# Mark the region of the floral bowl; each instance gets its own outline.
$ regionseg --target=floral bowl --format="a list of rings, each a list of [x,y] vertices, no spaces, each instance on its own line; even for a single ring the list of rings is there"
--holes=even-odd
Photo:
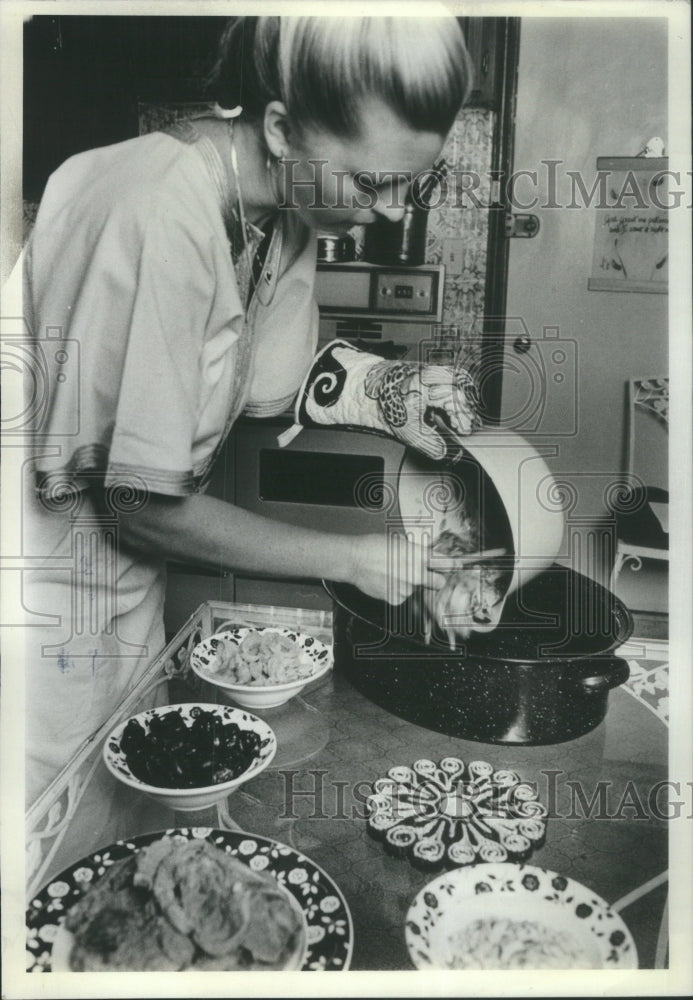
[[[208,808],[225,798],[237,788],[263,771],[275,757],[277,741],[273,730],[262,720],[247,712],[226,705],[187,703],[148,709],[120,723],[104,742],[103,756],[107,769],[122,783],[145,794],[161,804],[177,811],[193,811]],[[209,748],[221,764],[223,747],[214,744],[214,733],[204,734],[199,727],[200,718],[217,729],[217,738],[239,741],[236,760],[246,764],[241,771],[218,767],[213,776],[211,770],[199,771],[211,777],[208,783],[185,787],[194,778],[184,774],[191,760]],[[171,774],[171,767],[189,779],[179,787],[169,784],[155,784],[133,773],[133,767],[142,775],[141,766],[136,767],[132,749],[133,724],[139,740],[142,732],[149,744],[143,743],[136,756],[150,760],[157,754],[163,774]],[[172,722],[184,726],[190,735],[183,740],[162,734],[162,726],[166,727]],[[157,744],[152,749],[151,742],[155,739]],[[125,733],[129,726],[130,739]],[[234,774],[225,779],[224,773]]]
[[[193,649],[190,660],[193,671],[202,679],[213,684],[240,706],[256,710],[278,707],[297,695],[309,684],[325,674],[333,666],[333,653],[329,647],[313,636],[284,628],[262,627],[237,627],[223,630],[204,640]],[[259,676],[251,683],[241,683],[237,680],[234,671],[224,666],[223,655],[224,647],[242,649],[251,640],[271,642],[274,637],[292,643],[295,648],[301,675],[285,681],[271,679],[264,675],[270,671],[271,656],[261,648],[257,661],[260,666]]]
[[[529,865],[506,863],[481,863],[473,867],[458,869],[435,879],[421,890],[408,910],[405,926],[405,937],[411,960],[418,969],[530,970],[545,969],[638,969],[638,956],[631,934],[620,916],[598,895],[576,881],[555,872]]]

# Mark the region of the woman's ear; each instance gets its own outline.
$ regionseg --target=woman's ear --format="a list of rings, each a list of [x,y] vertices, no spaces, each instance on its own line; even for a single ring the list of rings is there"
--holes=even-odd
[[[281,101],[270,101],[265,108],[263,125],[265,140],[272,156],[276,158],[288,157],[290,137],[290,132],[286,107]]]

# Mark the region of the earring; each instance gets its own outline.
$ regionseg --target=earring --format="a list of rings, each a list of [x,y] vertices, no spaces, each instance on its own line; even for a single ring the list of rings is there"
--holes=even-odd
[[[268,151],[266,158],[266,169],[271,190],[278,204],[282,201],[281,192],[278,179],[273,168],[274,164],[279,164],[279,159],[272,156],[272,154]]]

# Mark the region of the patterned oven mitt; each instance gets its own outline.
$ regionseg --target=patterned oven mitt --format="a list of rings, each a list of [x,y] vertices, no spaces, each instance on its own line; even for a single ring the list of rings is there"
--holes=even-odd
[[[318,353],[298,395],[295,408],[295,425],[278,438],[280,446],[286,445],[305,427],[336,425],[388,435],[436,460],[447,459],[454,461],[460,457],[462,448],[458,438],[469,434],[482,425],[477,412],[478,398],[474,380],[464,368],[404,361],[384,360],[341,340],[334,340]]]

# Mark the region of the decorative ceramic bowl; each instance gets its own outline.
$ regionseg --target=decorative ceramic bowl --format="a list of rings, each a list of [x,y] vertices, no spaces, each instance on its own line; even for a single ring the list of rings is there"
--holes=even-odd
[[[131,717],[149,734],[152,719],[161,718],[171,712],[179,713],[186,726],[190,726],[201,711],[210,713],[224,724],[234,723],[242,730],[248,730],[256,733],[260,741],[259,748],[253,760],[243,772],[232,779],[205,786],[189,788],[163,787],[147,783],[133,774],[121,745],[121,740],[125,729],[131,719],[125,720],[113,731],[104,743],[103,755],[106,766],[117,779],[132,788],[143,793],[163,805],[178,811],[192,811],[208,808],[225,798],[237,788],[263,771],[273,759],[277,749],[277,742],[273,730],[262,720],[242,710],[223,705],[186,703],[150,709]]]
[[[498,428],[488,428],[464,437],[464,453],[458,464],[445,466],[412,452],[406,452],[399,474],[398,493],[400,513],[408,531],[426,536],[434,542],[444,529],[464,535],[459,527],[469,509],[481,517],[483,525],[482,550],[499,547],[507,549],[507,557],[498,564],[508,570],[502,598],[488,609],[489,621],[471,623],[472,631],[482,632],[494,629],[500,618],[507,596],[531,580],[553,563],[560,549],[564,531],[564,512],[570,505],[571,494],[568,486],[557,483],[543,458],[532,445],[516,433]]]
[[[583,885],[558,873],[533,866],[506,862],[480,864],[470,868],[458,869],[433,880],[419,892],[408,911],[405,926],[405,937],[411,960],[418,969],[532,970],[539,969],[637,969],[637,951],[631,935],[621,917],[600,897]]]
[[[259,627],[238,627],[224,630],[204,640],[195,647],[191,655],[191,667],[198,676],[216,686],[240,706],[252,709],[266,709],[282,705],[297,695],[309,684],[326,673],[333,666],[333,654],[331,648],[312,636],[285,628]],[[221,640],[240,646],[245,638],[255,636],[271,637],[274,633],[295,643],[304,670],[310,671],[304,675],[285,682],[273,683],[239,683],[233,680],[231,671],[225,672],[220,663],[222,652]]]

